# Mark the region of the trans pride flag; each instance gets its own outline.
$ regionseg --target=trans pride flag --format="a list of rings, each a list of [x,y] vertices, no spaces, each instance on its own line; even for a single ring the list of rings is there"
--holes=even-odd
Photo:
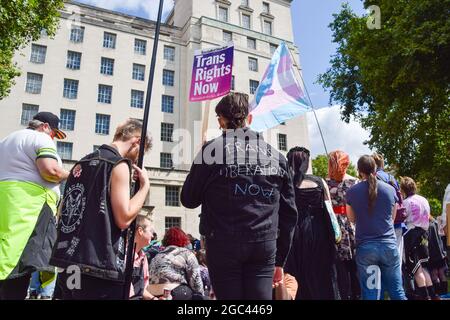
[[[256,91],[254,100],[250,103],[250,113],[253,117],[249,128],[259,132],[272,128],[288,120],[301,115],[308,111],[311,108],[305,98],[303,90],[297,81],[291,56],[288,48],[283,41],[276,50],[259,86]]]

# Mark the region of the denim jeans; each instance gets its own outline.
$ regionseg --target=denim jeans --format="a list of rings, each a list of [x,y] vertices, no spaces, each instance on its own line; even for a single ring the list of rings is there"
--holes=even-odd
[[[32,273],[32,275],[30,285],[30,292],[35,292],[40,295],[44,297],[49,297],[49,298],[53,297],[53,293],[55,288],[56,280],[56,278],[50,283],[47,286],[43,287],[40,279],[40,275],[38,271],[36,271]]]
[[[272,286],[276,252],[276,240],[265,241],[253,243],[237,242],[230,238],[230,242],[206,239],[206,247],[208,268],[212,284],[212,288],[218,300],[272,300]]]
[[[382,293],[381,286],[388,292],[391,300],[406,300],[406,298],[402,284],[402,279],[400,265],[400,258],[396,242],[367,242],[358,245],[356,249],[356,260],[361,287],[362,297],[363,300],[380,300]]]

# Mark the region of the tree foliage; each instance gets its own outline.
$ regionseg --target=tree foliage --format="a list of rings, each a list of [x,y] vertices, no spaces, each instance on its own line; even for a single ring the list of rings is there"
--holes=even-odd
[[[450,0],[385,0],[369,1],[365,0],[364,4],[366,8],[371,5],[377,5],[381,10],[381,29],[371,29],[367,28],[367,17],[359,17],[353,13],[347,4],[343,5],[341,12],[334,15],[334,20],[330,25],[337,48],[336,54],[332,56],[329,69],[319,77],[319,82],[331,92],[330,102],[340,103],[342,119],[348,122],[353,115],[371,135],[367,142],[370,148],[382,153],[390,166],[401,176],[410,176],[419,182],[420,191],[427,196],[441,199],[445,188],[450,180],[450,116],[449,95],[450,57],[450,20],[448,16],[450,9]]]
[[[328,159],[326,155],[318,155],[317,157],[312,160],[312,165],[313,175],[315,175],[321,177],[325,179],[328,175]],[[347,174],[348,174],[354,177],[357,177],[357,172],[354,165],[351,162],[347,170]]]
[[[8,95],[11,87],[14,83],[14,78],[20,75],[20,71],[17,66],[13,61],[14,53],[28,44],[32,41],[39,39],[44,29],[50,37],[56,33],[59,19],[59,14],[58,10],[63,7],[63,0],[0,0],[0,99]]]

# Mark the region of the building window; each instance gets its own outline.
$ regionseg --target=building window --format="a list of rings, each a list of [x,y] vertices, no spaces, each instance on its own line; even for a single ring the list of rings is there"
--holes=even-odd
[[[244,28],[251,29],[251,22],[250,22],[251,20],[250,15],[244,14],[242,14],[242,27]]]
[[[177,186],[166,186],[165,195],[165,202],[166,206],[180,206],[179,197],[179,192],[180,188]]]
[[[273,55],[277,49],[278,47],[278,46],[274,44],[270,44],[270,53]]]
[[[114,71],[114,59],[113,59],[102,57],[101,60],[101,64],[100,73],[106,75],[113,75]]]
[[[241,5],[247,7],[249,7],[249,0],[241,0]]]
[[[135,90],[131,90],[131,107],[133,108],[137,108],[142,109],[144,105],[144,92],[142,91]]]
[[[30,58],[30,62],[41,64],[45,63],[47,47],[45,46],[34,44],[32,44],[31,54]]]
[[[75,70],[79,70],[81,65],[81,59],[82,53],[79,52],[69,51],[68,50],[66,67],[69,69]]]
[[[81,26],[72,26],[71,31],[70,37],[70,41],[74,42],[75,43],[82,43],[84,39],[84,32],[85,28]]]
[[[78,90],[79,82],[78,80],[64,79],[64,86],[63,97],[69,99],[77,99]]]
[[[108,48],[115,49],[116,45],[116,41],[117,35],[112,33],[105,32],[104,34],[103,45],[104,48]]]
[[[71,131],[74,130],[75,119],[76,111],[72,110],[65,109],[61,109],[60,116],[60,125],[62,130],[67,130]]]
[[[233,74],[231,84],[231,90],[233,90],[234,92],[235,88],[235,77]]]
[[[251,49],[255,49],[256,51],[256,39],[248,37],[247,38],[247,47]]]
[[[226,42],[231,42],[232,40],[232,33],[227,31],[223,31],[223,41]]]
[[[41,94],[43,75],[41,74],[31,73],[27,73],[27,75],[26,92],[34,94]]]
[[[250,94],[254,94],[259,85],[259,82],[254,80],[250,80],[249,83],[249,88]]]
[[[73,143],[67,142],[62,142],[58,141],[57,144],[57,152],[61,159],[66,160],[72,160],[72,157]]]
[[[170,153],[161,153],[160,156],[160,167],[163,168],[169,168],[169,169],[173,167],[172,156],[172,154]]]
[[[112,86],[104,85],[99,84],[98,97],[98,102],[101,103],[111,104],[112,100]]]
[[[264,30],[263,30],[265,34],[272,35],[272,22],[270,21],[266,21],[265,19],[264,24]]]
[[[168,86],[174,86],[174,71],[164,69],[163,72],[163,85]]]
[[[146,51],[147,41],[145,40],[135,39],[135,43],[134,48],[135,53],[142,55],[146,55]]]
[[[175,112],[174,111],[174,98],[173,96],[163,95],[162,98],[162,102],[161,106],[162,108],[162,112],[171,113]]]
[[[223,7],[219,6],[219,12],[218,10],[219,16],[219,20],[224,22],[228,22],[228,8]]]
[[[27,126],[29,123],[33,118],[39,111],[39,106],[37,105],[27,104],[23,104],[22,107],[21,124]]]
[[[96,114],[96,120],[95,129],[95,133],[103,135],[107,135],[109,134],[110,124],[110,115],[98,114]]]
[[[170,61],[174,61],[175,59],[175,48],[170,46],[164,46],[164,60]]]
[[[263,2],[263,13],[269,14],[270,12],[270,4],[266,2]]]
[[[279,150],[283,151],[287,151],[287,135],[285,134],[278,134],[278,146]]]
[[[165,217],[165,231],[173,227],[176,227],[181,228],[181,217]]]
[[[173,134],[174,124],[168,123],[161,123],[161,141],[170,142],[174,141],[173,140]]]
[[[258,60],[255,58],[253,58],[249,57],[248,59],[249,69],[250,71],[254,71],[257,72],[258,70]]]
[[[145,77],[145,65],[135,64],[133,64],[133,68],[132,79],[142,81],[144,81]]]

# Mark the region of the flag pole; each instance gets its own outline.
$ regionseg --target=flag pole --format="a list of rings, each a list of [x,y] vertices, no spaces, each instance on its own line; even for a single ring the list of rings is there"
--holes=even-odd
[[[328,153],[326,145],[324,138],[315,110],[311,99],[305,82],[299,70],[295,67],[294,69],[296,70],[299,75],[301,80],[307,96],[316,121],[323,144],[326,154],[327,158],[328,157]],[[293,61],[296,62],[295,58],[292,53],[288,46],[287,48]]]
[[[143,163],[145,148],[149,115],[152,93],[157,54],[158,45],[162,16],[163,4],[164,0],[160,0],[159,5],[158,14],[154,38],[153,49],[146,97],[143,122],[141,136],[140,146],[137,166],[144,169]],[[131,285],[134,260],[135,243],[134,243],[136,227],[136,220],[134,220],[130,226],[128,231],[128,235],[126,257],[125,279],[123,300],[128,300]],[[136,181],[133,194],[137,193],[139,189],[139,181]]]

